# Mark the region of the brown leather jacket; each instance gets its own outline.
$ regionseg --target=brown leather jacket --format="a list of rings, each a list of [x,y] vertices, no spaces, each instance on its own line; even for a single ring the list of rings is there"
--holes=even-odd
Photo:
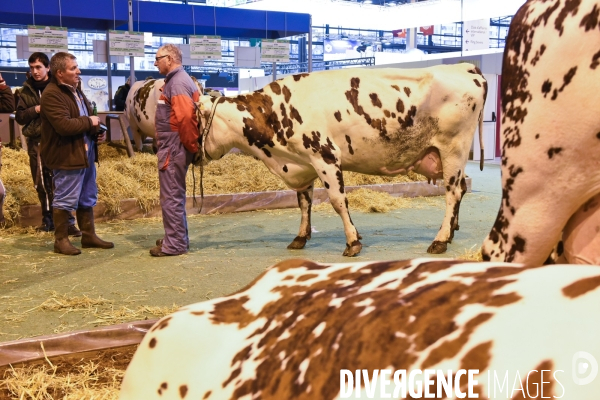
[[[88,132],[96,132],[97,128],[93,127],[91,119],[86,116],[81,116],[74,95],[68,86],[58,83],[56,78],[52,77],[41,98],[41,110],[40,114],[42,122],[41,157],[47,168],[69,170],[85,168],[89,167],[85,149],[84,134]],[[92,107],[82,91],[77,89],[83,99],[88,111],[88,115],[92,115]]]

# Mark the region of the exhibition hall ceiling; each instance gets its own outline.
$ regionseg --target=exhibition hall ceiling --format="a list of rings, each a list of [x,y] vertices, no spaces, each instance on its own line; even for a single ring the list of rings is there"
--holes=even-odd
[[[357,5],[370,4],[374,5],[392,7],[396,5],[415,2],[426,1],[428,0],[417,0],[413,1],[409,0],[337,0],[350,3],[356,3]]]
[[[386,0],[386,6],[373,3],[368,5],[360,0],[259,0],[237,5],[232,7],[237,8],[285,12],[306,13],[311,15],[312,26],[324,26],[366,29],[391,30],[452,23],[460,21],[469,21],[509,16],[513,16],[525,0],[431,0],[411,2],[407,0],[403,0],[393,6]],[[383,4],[383,0],[371,0],[377,2]]]

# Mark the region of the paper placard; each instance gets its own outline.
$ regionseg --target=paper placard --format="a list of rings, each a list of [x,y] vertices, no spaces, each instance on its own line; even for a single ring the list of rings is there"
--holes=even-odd
[[[219,60],[222,58],[221,45],[221,36],[195,35],[190,35],[189,39],[190,47],[190,59],[202,59]]]
[[[57,27],[29,25],[28,28],[28,44],[29,52],[37,52],[52,53],[64,51],[64,52],[68,52],[68,32],[67,28]]]
[[[109,30],[109,56],[125,56],[144,57],[144,32],[133,32],[123,31]]]
[[[463,51],[469,51],[487,49],[489,48],[489,35],[490,19],[482,19],[480,20],[464,21],[463,26],[463,34],[462,41]]]
[[[289,55],[290,51],[289,44],[289,40],[276,40],[262,39],[261,44],[261,61],[266,62],[289,62]]]
[[[260,47],[250,47],[234,46],[234,66],[240,68],[261,68]]]

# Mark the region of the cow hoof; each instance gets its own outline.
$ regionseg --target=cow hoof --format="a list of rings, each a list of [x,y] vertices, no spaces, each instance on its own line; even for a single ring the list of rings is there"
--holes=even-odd
[[[430,245],[427,251],[428,253],[433,254],[441,254],[446,252],[447,248],[447,243],[445,242],[438,241],[436,240]]]
[[[307,240],[307,238],[305,237],[296,236],[294,240],[287,246],[287,249],[302,249],[305,247]]]
[[[350,257],[355,256],[359,254],[362,248],[362,244],[357,240],[350,245],[348,243],[344,252],[343,255],[346,256]]]

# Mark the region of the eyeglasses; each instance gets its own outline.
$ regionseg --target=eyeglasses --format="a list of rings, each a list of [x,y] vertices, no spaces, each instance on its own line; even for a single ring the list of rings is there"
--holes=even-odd
[[[167,55],[169,54],[158,57],[155,57],[155,62],[157,62],[161,59],[170,55]]]

